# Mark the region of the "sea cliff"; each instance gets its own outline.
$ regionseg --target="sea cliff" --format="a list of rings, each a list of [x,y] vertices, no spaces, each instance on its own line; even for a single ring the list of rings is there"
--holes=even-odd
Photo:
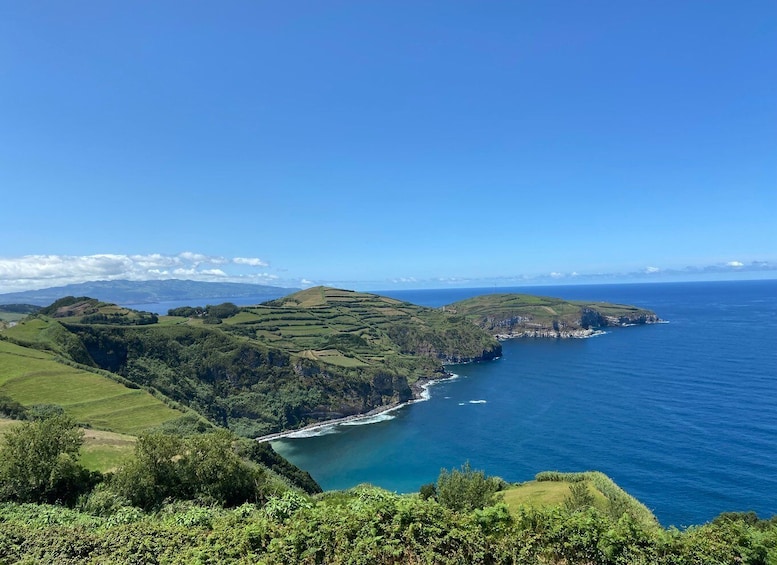
[[[605,303],[593,303],[582,301],[566,301],[562,299],[518,294],[492,294],[479,296],[449,305],[443,308],[448,312],[464,316],[469,320],[501,340],[521,337],[562,339],[591,337],[600,333],[606,328],[631,326],[656,323],[661,320],[654,312],[633,306]]]

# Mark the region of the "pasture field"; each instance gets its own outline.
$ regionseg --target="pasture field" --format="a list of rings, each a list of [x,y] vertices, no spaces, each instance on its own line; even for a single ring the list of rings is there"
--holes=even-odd
[[[138,433],[182,416],[182,412],[172,409],[143,389],[132,389],[101,375],[58,362],[47,352],[24,347],[5,341],[0,341],[0,393],[26,406],[38,404],[54,404],[60,406],[78,421],[96,428],[131,434]]]

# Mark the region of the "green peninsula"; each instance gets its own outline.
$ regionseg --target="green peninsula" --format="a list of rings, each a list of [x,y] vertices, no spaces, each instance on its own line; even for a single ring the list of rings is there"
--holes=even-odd
[[[654,312],[632,306],[606,303],[602,302],[568,301],[557,298],[518,294],[487,294],[460,301],[444,307],[445,311],[465,317],[476,325],[501,339],[520,337],[564,338],[587,337],[605,328],[657,323],[661,320]]]
[[[248,438],[300,428],[317,422],[367,413],[412,400],[426,381],[446,375],[443,364],[495,358],[502,353],[499,341],[461,316],[380,296],[317,286],[258,306],[240,308],[228,303],[214,306],[177,308],[168,317],[140,312],[85,297],[64,297],[1,334],[17,345],[49,351],[64,362],[75,364],[81,369],[98,370],[128,386],[144,389]]]

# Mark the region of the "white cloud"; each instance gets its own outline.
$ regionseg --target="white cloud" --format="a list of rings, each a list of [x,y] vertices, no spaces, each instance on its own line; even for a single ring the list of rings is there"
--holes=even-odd
[[[269,265],[266,262],[258,258],[253,258],[237,257],[232,260],[234,264],[239,264],[257,267],[265,267]]]
[[[241,282],[257,284],[278,284],[279,276],[269,273],[253,273],[249,274],[231,273],[226,266],[230,264],[255,266],[268,266],[264,261],[254,258],[211,256],[187,251],[179,254],[167,255],[156,253],[143,255],[99,254],[78,256],[68,255],[30,255],[19,257],[0,257],[0,294],[19,291],[37,289],[98,280],[131,280],[135,281],[180,278],[203,281]]]
[[[661,271],[661,269],[657,267],[649,266],[644,270],[645,273],[650,274],[657,273]]]
[[[726,265],[730,267],[736,268],[743,267],[744,265],[742,262],[738,261],[731,261],[726,264]]]
[[[550,275],[550,277],[556,279],[564,277],[564,274],[559,272],[551,272]]]

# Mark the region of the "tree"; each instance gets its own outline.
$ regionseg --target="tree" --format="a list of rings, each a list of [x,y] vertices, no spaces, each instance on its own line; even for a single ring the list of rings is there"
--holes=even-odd
[[[469,462],[465,462],[460,470],[454,469],[450,471],[442,469],[438,478],[436,490],[439,503],[453,510],[463,512],[471,512],[476,509],[483,508],[491,503],[493,496],[501,487],[502,481],[495,477],[486,477],[484,472],[471,469]]]
[[[180,437],[159,433],[140,435],[135,445],[135,457],[118,471],[111,482],[112,487],[121,495],[130,500],[133,505],[146,509],[150,509],[160,504],[167,498],[180,498],[182,487],[178,465],[178,461],[183,451],[183,443]]]
[[[21,502],[74,502],[78,495],[90,489],[99,479],[99,474],[91,473],[78,463],[79,450],[83,442],[83,433],[73,419],[63,414],[56,414],[37,420],[24,422],[8,430],[0,443],[0,497],[5,500],[13,500]]]
[[[571,512],[583,510],[594,505],[595,499],[594,495],[590,492],[587,481],[578,481],[570,483],[570,495],[563,500],[564,507]]]
[[[234,506],[246,502],[257,502],[258,488],[264,480],[263,472],[244,461],[238,456],[233,447],[234,436],[226,430],[219,430],[212,433],[189,437],[186,441],[186,452],[179,462],[183,484],[188,487],[188,495],[203,502],[215,503],[225,506]]]
[[[149,510],[161,505],[165,500],[197,500],[204,503],[213,503],[225,506],[235,506],[245,502],[256,502],[265,479],[263,470],[241,459],[233,447],[234,436],[225,429],[214,432],[185,438],[159,433],[140,436],[135,447],[135,457],[118,471],[111,482],[111,488],[134,505]]]

